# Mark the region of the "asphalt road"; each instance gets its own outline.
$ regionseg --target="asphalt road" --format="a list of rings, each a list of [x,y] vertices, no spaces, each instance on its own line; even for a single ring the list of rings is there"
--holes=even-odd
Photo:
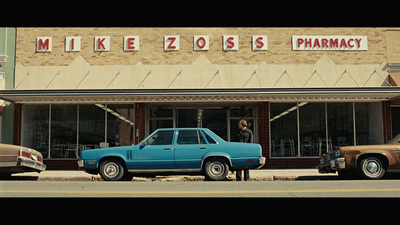
[[[290,198],[301,197],[400,197],[400,180],[327,180],[305,181],[261,181],[239,182],[232,181],[216,182],[126,182],[70,181],[45,181],[41,182],[21,180],[19,181],[0,181],[0,197],[110,197],[218,197],[286,197]]]

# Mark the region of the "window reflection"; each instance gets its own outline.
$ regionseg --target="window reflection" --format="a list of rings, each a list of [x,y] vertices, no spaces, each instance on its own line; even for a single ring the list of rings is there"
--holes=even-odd
[[[283,104],[275,103],[271,103],[271,109],[270,113],[271,117],[270,121],[271,131],[271,155],[274,157],[297,156],[297,153],[298,138],[297,133],[297,103],[287,103]]]
[[[108,104],[106,109],[107,113],[107,142],[110,147],[117,146],[128,146],[133,144],[134,140],[134,108],[133,104],[119,104],[111,105],[113,104]]]
[[[271,157],[292,157],[296,156],[303,157],[315,157],[341,146],[368,144],[378,144],[382,143],[382,119],[380,103],[314,103],[301,102],[297,103],[270,103]]]
[[[41,152],[44,158],[48,158],[49,140],[49,105],[23,105],[22,119],[21,136],[21,145],[27,147],[32,148]]]
[[[51,105],[51,143],[50,148],[51,158],[78,158],[77,133],[77,105]]]
[[[300,129],[300,156],[318,156],[322,150],[326,145],[326,139],[325,108],[325,103],[308,103],[310,104],[305,104],[301,107],[299,107]]]

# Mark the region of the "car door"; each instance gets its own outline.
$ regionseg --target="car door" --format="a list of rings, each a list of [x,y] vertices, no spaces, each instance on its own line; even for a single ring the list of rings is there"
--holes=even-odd
[[[173,143],[174,139],[174,130],[161,130],[155,133],[140,145],[136,149],[134,153],[133,162],[135,170],[167,170],[176,169],[174,159],[174,147]]]
[[[206,152],[210,151],[209,145],[202,134],[199,130],[180,130],[178,134],[177,141],[175,147],[175,162],[177,169],[200,169],[203,157]]]

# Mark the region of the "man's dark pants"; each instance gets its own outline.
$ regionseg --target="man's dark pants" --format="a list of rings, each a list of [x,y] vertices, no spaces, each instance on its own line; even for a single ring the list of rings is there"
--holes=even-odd
[[[236,181],[240,181],[242,180],[242,170],[238,170],[237,172],[236,170]],[[247,169],[243,170],[244,172],[244,180],[247,181],[249,180],[249,171],[250,170]]]

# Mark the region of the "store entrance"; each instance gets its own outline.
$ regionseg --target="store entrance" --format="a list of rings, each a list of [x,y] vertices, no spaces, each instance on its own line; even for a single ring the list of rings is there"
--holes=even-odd
[[[189,107],[164,108],[158,107],[160,108],[148,108],[148,134],[159,128],[167,128],[171,127],[178,128],[187,128],[196,127],[207,128],[211,130],[222,138],[227,141],[235,141],[235,135],[238,130],[238,122],[242,119],[246,119],[249,125],[249,127],[255,135],[254,140],[256,143],[257,139],[257,132],[255,132],[256,127],[255,122],[255,107],[249,107]]]

